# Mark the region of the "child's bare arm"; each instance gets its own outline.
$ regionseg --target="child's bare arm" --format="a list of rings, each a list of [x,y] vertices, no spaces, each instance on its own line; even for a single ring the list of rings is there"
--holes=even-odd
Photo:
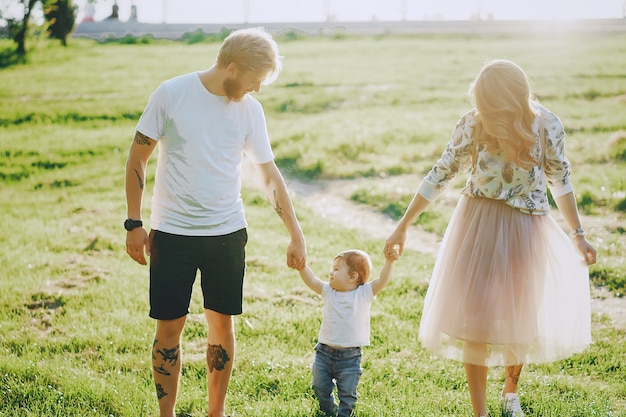
[[[397,259],[387,258],[383,267],[381,270],[379,278],[372,282],[372,291],[375,296],[379,294],[382,291],[389,281],[391,277],[393,271],[393,267],[396,260]]]
[[[307,266],[306,266],[298,271],[304,283],[316,293],[321,294],[323,286],[323,281],[316,277],[312,270]]]
[[[382,291],[389,281],[393,272],[393,268],[395,261],[400,258],[399,249],[397,245],[393,248],[391,253],[385,253],[386,260],[384,265],[381,270],[379,278],[372,282],[372,289],[374,296],[378,295]]]

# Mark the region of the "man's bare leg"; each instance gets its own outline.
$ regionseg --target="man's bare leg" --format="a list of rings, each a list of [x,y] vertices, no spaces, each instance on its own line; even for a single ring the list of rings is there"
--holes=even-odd
[[[225,417],[225,400],[231,375],[235,351],[235,340],[233,318],[229,315],[225,315],[211,310],[205,309],[205,314],[208,325],[207,350],[206,359],[207,363],[208,411],[208,417]]]
[[[157,327],[152,350],[152,362],[153,372],[160,413],[160,417],[176,417],[175,413],[175,409],[178,386],[182,364],[181,335],[186,319],[186,315],[180,318],[172,320],[157,320]]]

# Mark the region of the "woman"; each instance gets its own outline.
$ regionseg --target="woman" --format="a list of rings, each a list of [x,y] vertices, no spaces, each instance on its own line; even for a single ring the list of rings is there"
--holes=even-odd
[[[515,417],[523,416],[517,392],[517,384],[523,364],[555,361],[584,350],[590,343],[590,304],[587,266],[596,262],[596,251],[586,240],[579,218],[570,177],[570,165],[564,154],[564,130],[559,118],[532,99],[529,81],[522,69],[511,61],[495,60],[486,64],[470,87],[469,95],[475,107],[460,119],[443,154],[425,178],[393,233],[386,239],[385,252],[398,245],[402,254],[408,228],[459,172],[472,170],[444,236],[427,293],[418,337],[426,348],[447,358],[464,362],[475,417],[487,415],[486,402],[487,371],[489,366],[505,366],[505,378],[502,397],[503,408]],[[569,238],[549,213],[546,182],[565,221],[572,232]]]

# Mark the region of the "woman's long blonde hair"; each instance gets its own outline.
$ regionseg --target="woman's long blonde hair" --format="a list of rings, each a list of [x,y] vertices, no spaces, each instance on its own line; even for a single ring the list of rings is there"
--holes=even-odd
[[[470,98],[477,110],[477,122],[474,137],[478,144],[485,144],[489,151],[501,151],[505,157],[520,167],[527,169],[538,163],[532,152],[536,142],[536,136],[532,129],[532,125],[537,113],[531,106],[532,96],[529,79],[521,68],[511,61],[499,59],[490,61],[484,66],[471,86],[469,92]]]

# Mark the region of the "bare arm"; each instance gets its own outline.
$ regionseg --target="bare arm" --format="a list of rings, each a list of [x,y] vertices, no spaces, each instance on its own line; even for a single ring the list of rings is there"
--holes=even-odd
[[[571,231],[581,227],[581,223],[579,217],[575,197],[573,192],[570,192],[555,199],[558,208]],[[586,240],[584,236],[574,236],[573,239],[575,245],[582,255],[588,265],[596,263],[596,249]]]
[[[395,262],[399,256],[399,254],[396,250],[395,255],[387,256],[385,263],[382,269],[378,278],[372,282],[372,289],[374,296],[378,295],[385,287],[388,283],[390,279],[393,272],[393,267]]]
[[[298,270],[299,273],[304,283],[316,293],[321,294],[323,286],[323,281],[316,277],[312,270],[308,266],[304,266],[303,268]]]
[[[142,216],[141,210],[145,184],[146,170],[147,163],[156,146],[157,142],[137,131],[131,145],[128,158],[126,164],[126,177],[125,186],[127,206],[127,217],[136,220],[140,220]],[[127,233],[126,242],[126,251],[135,261],[143,265],[147,264],[145,257],[145,253],[150,254],[148,238],[145,228],[139,227]]]
[[[298,221],[284,180],[273,160],[268,163],[257,165],[261,174],[263,189],[270,203],[287,228],[291,240],[287,250],[287,263],[288,267],[300,270],[306,266],[306,248],[304,236]]]
[[[417,192],[413,198],[404,214],[397,224],[395,229],[387,239],[385,244],[384,251],[385,257],[393,254],[396,246],[400,257],[403,253],[403,250],[406,238],[406,234],[408,229],[419,216],[428,206],[431,203],[419,194]]]

